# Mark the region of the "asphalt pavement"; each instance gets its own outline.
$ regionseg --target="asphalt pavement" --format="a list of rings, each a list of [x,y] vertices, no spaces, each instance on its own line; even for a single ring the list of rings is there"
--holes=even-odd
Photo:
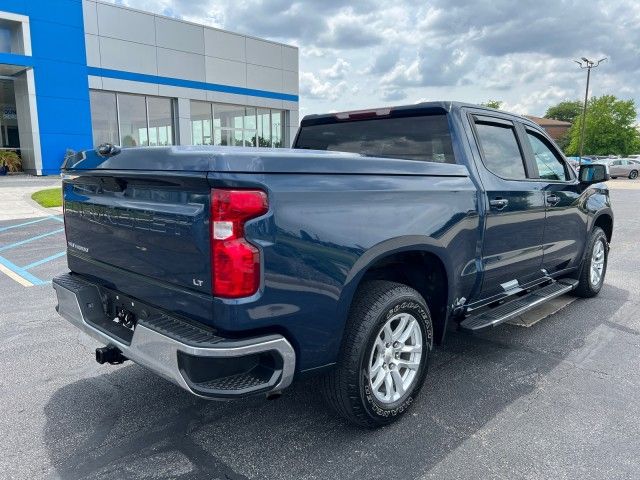
[[[26,285],[0,270],[0,433],[0,478],[226,479],[389,479],[462,479],[493,478],[640,479],[640,327],[639,220],[640,189],[627,185],[611,190],[616,218],[606,283],[597,299],[579,299],[529,329],[509,324],[475,335],[452,332],[446,345],[436,349],[424,390],[408,415],[396,424],[377,430],[363,430],[345,423],[324,406],[311,379],[293,386],[278,400],[255,398],[225,403],[202,401],[136,365],[100,366],[92,359],[97,344],[55,314],[55,297],[49,281],[55,274],[66,271],[62,225],[57,214],[0,221],[0,265],[33,285]]]

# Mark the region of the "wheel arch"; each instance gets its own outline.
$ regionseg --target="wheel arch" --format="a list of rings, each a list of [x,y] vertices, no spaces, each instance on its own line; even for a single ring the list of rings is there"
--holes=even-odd
[[[428,304],[432,319],[434,330],[434,342],[440,344],[444,339],[449,313],[449,307],[451,295],[451,270],[447,255],[443,248],[429,243],[414,243],[405,239],[402,246],[397,245],[397,241],[388,241],[394,243],[394,248],[388,248],[383,244],[369,250],[356,262],[349,275],[341,296],[339,304],[339,311],[345,323],[355,294],[360,286],[370,280],[386,280],[393,281],[407,285],[418,291]]]
[[[612,213],[608,211],[600,212],[594,219],[590,231],[592,231],[596,227],[600,227],[604,231],[607,238],[607,242],[611,244],[613,229],[613,217]]]

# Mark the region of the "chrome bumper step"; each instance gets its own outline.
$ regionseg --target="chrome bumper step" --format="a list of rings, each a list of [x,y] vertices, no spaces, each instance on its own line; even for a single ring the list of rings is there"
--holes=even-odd
[[[508,302],[483,312],[477,315],[466,318],[460,324],[461,328],[467,330],[474,331],[489,327],[496,326],[528,311],[548,301],[572,290],[577,286],[578,281],[571,279],[561,279]]]
[[[279,391],[287,387],[292,381],[295,369],[295,351],[289,342],[281,335],[276,334],[237,340],[218,336],[213,329],[156,311],[147,318],[139,319],[130,337],[130,341],[104,327],[109,325],[103,302],[104,290],[76,275],[64,274],[53,279],[53,287],[57,293],[58,303],[56,309],[61,316],[86,333],[106,345],[111,345],[119,349],[125,357],[151,370],[197,396],[210,399],[224,399]]]

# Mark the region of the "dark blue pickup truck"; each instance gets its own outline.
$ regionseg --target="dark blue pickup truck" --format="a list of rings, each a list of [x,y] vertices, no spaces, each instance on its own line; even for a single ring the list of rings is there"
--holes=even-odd
[[[603,284],[613,226],[605,165],[584,165],[577,175],[545,132],[528,119],[481,107],[448,102],[435,102],[409,106],[304,117],[293,149],[186,147],[120,149],[109,144],[68,158],[63,168],[64,210],[69,273],[54,279],[59,314],[106,345],[95,351],[99,363],[121,363],[128,358],[205,399],[228,399],[261,393],[277,397],[295,378],[319,374],[322,393],[337,412],[358,424],[372,426],[388,423],[406,411],[423,385],[432,346],[443,341],[448,328],[476,330],[496,325],[570,290],[583,298],[597,295]]]

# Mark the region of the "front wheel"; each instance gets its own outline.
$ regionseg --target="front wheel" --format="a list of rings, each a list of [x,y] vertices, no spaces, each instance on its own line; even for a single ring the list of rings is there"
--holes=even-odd
[[[362,286],[356,294],[345,330],[342,348],[336,367],[322,379],[323,395],[332,408],[352,422],[362,426],[375,427],[391,423],[407,411],[423,385],[427,370],[428,359],[433,343],[433,329],[429,310],[422,296],[415,290],[405,285],[388,281],[371,281]]]
[[[604,282],[607,267],[608,255],[608,245],[607,238],[602,228],[596,227],[591,234],[587,246],[586,255],[581,268],[578,287],[573,291],[578,296],[587,298],[596,296],[600,291]]]
[[[638,176],[638,171],[636,170],[632,170],[629,174],[629,179],[636,179]]]

